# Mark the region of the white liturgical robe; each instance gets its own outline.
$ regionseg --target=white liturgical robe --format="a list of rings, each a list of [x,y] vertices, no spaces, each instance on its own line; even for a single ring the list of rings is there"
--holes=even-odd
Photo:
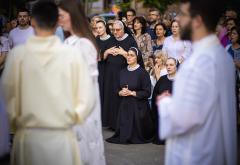
[[[95,92],[96,102],[93,108],[91,115],[87,118],[83,124],[74,126],[74,129],[77,135],[80,148],[80,154],[84,165],[105,165],[104,146],[102,132],[101,116],[100,99],[98,79],[97,55],[97,53],[96,49],[91,41],[86,38],[81,38],[75,35],[68,37],[64,42],[65,44],[70,45],[77,48],[81,54],[79,54],[79,55],[84,57],[88,66],[90,73],[92,79],[94,83],[93,89]]]
[[[72,129],[75,124],[84,122],[90,113],[95,102],[94,98],[93,83],[86,62],[78,50],[69,46],[65,45],[54,35],[49,37],[33,37],[28,40],[26,44],[13,49],[8,56],[6,66],[3,75],[2,82],[11,126],[16,129],[10,164],[17,165],[77,165],[81,164],[79,149],[77,143],[77,139]]]
[[[165,164],[168,165],[236,165],[236,149],[237,145],[236,140],[236,123],[235,84],[234,65],[232,60],[221,45],[215,35],[210,35],[194,43],[193,48],[193,53],[190,58],[183,63],[178,72],[175,81],[173,89],[173,95],[170,97],[166,97],[158,102],[159,114],[159,134],[162,139],[167,139],[166,147]]]

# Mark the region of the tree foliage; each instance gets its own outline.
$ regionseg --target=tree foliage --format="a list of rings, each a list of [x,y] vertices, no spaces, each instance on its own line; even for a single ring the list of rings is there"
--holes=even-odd
[[[167,6],[174,3],[179,2],[179,0],[144,0],[144,5],[148,7],[155,7],[157,8],[162,12],[166,10]]]

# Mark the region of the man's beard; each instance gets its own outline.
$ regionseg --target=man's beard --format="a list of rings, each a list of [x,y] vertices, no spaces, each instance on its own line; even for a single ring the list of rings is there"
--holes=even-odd
[[[192,30],[190,25],[187,25],[187,26],[181,29],[181,35],[180,33],[181,40],[191,40]]]
[[[151,25],[155,24],[157,21],[155,20],[153,21],[148,21],[148,24]]]
[[[29,24],[25,21],[19,21],[19,25],[21,26],[25,26]]]

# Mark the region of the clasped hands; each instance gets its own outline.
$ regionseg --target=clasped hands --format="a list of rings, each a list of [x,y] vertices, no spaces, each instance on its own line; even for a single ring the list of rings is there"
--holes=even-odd
[[[119,96],[136,96],[136,92],[134,91],[132,91],[127,88],[121,88],[123,89],[119,91]]]
[[[120,55],[125,55],[127,52],[121,47],[117,48],[119,47],[114,46],[114,47],[108,49],[107,52],[108,54],[112,54],[113,56]]]

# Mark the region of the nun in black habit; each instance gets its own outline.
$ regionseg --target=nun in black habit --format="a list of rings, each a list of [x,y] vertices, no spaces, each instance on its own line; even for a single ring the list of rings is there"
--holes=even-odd
[[[159,144],[157,145],[164,144],[164,141],[159,138],[159,124],[158,111],[156,103],[157,96],[163,94],[161,93],[168,91],[171,95],[172,93],[173,83],[177,70],[178,65],[179,65],[177,60],[174,58],[171,57],[167,59],[166,63],[166,67],[168,74],[161,77],[157,82],[154,88],[152,96],[151,104],[152,110],[151,109],[152,114],[152,118],[154,122],[155,134],[153,141],[154,144]]]
[[[139,144],[151,142],[153,137],[153,123],[151,119],[150,110],[148,99],[151,94],[151,85],[150,76],[144,68],[139,65],[142,60],[142,56],[140,51],[135,47],[131,47],[128,52],[127,56],[127,60],[128,66],[120,72],[120,82],[118,90],[118,94],[120,99],[119,112],[117,122],[117,127],[114,135],[110,138],[105,141],[112,143],[125,144]]]
[[[120,97],[118,96],[119,82],[119,76],[120,72],[122,69],[127,67],[126,57],[127,55],[127,51],[128,51],[130,47],[137,47],[137,44],[130,31],[123,22],[122,22],[118,20],[113,23],[113,34],[115,38],[115,42],[113,47],[110,48],[105,51],[103,57],[105,61],[104,82],[103,96],[104,94],[103,103],[103,112],[102,116],[103,126],[105,127],[109,127],[114,130],[116,129],[117,118],[118,114],[118,110],[120,101]]]
[[[104,52],[108,49],[116,45],[116,41],[115,37],[111,35],[111,33],[104,20],[100,20],[96,22],[96,31],[98,36],[96,38],[96,42],[98,46],[100,55],[100,57],[98,61],[98,65],[99,75],[98,79],[99,83],[100,94],[101,102],[101,114],[102,121],[105,125],[106,117],[106,110],[105,112],[103,107],[104,99],[104,80],[105,64],[106,60],[104,60]]]

